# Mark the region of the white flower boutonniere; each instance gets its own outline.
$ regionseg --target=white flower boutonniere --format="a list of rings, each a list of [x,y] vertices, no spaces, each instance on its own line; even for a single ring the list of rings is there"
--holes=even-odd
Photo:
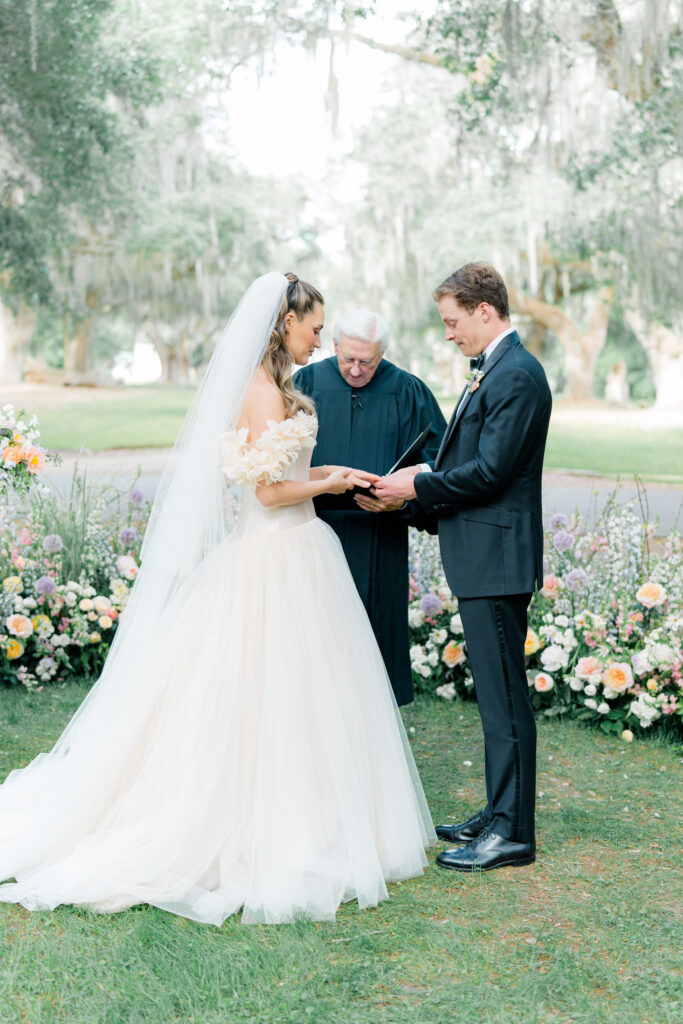
[[[470,371],[466,376],[466,380],[468,380],[469,384],[467,389],[469,394],[474,393],[479,388],[481,380],[484,375],[484,370],[477,368]]]

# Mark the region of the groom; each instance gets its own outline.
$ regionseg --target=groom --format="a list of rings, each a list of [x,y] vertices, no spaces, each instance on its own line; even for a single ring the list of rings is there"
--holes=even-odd
[[[536,729],[525,670],[524,645],[527,628],[527,608],[534,588],[542,583],[543,543],[541,491],[543,457],[551,409],[551,395],[542,365],[523,347],[509,320],[508,294],[502,278],[492,266],[472,262],[455,271],[432,293],[445,326],[445,338],[455,343],[470,361],[469,381],[456,406],[431,472],[415,466],[379,480],[374,489],[382,500],[416,499],[424,511],[436,517],[445,575],[458,600],[485,738],[486,807],[460,825],[436,827],[440,838],[464,846],[438,854],[438,865],[465,872],[532,863],[535,859],[534,809],[535,797]]]

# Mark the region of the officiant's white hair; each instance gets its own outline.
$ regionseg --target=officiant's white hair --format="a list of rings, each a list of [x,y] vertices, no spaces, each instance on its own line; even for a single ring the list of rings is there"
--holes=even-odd
[[[384,352],[388,346],[390,335],[390,328],[388,322],[379,314],[363,308],[346,312],[336,321],[333,332],[334,341],[338,344],[343,334],[347,338],[363,341],[367,343],[375,343],[380,342],[380,352]]]

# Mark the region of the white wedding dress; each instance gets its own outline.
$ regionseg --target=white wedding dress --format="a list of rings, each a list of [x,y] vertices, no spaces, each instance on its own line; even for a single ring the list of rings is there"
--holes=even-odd
[[[315,417],[302,413],[268,428],[254,447],[246,444],[246,432],[229,432],[221,441],[223,473],[243,490],[238,522],[227,540],[188,577],[164,613],[162,634],[150,639],[149,658],[138,666],[141,701],[115,743],[97,745],[77,764],[41,755],[26,769],[13,772],[0,790],[0,879],[17,879],[0,887],[0,901],[21,903],[30,910],[82,903],[106,913],[144,902],[216,926],[242,907],[244,922],[288,922],[299,916],[331,920],[342,901],[355,898],[365,908],[387,898],[387,882],[420,875],[426,863],[425,848],[436,840],[431,819],[378,647],[335,534],[315,516],[312,501],[288,507],[263,507],[256,497],[253,480],[270,473],[273,479],[307,480],[317,424]]]

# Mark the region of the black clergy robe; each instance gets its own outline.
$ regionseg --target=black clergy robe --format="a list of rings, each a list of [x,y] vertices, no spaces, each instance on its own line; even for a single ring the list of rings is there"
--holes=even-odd
[[[415,462],[434,462],[447,423],[430,389],[416,377],[383,359],[369,383],[361,388],[352,388],[342,377],[335,356],[300,369],[293,378],[297,388],[315,401],[319,423],[318,439],[311,465],[345,465],[384,475],[428,424],[433,424],[429,438]],[[350,494],[318,496],[315,500],[316,512],[337,534],[376,636],[398,704],[407,704],[414,698],[409,653],[408,608],[408,527],[412,520],[406,511],[375,513],[361,511]]]

